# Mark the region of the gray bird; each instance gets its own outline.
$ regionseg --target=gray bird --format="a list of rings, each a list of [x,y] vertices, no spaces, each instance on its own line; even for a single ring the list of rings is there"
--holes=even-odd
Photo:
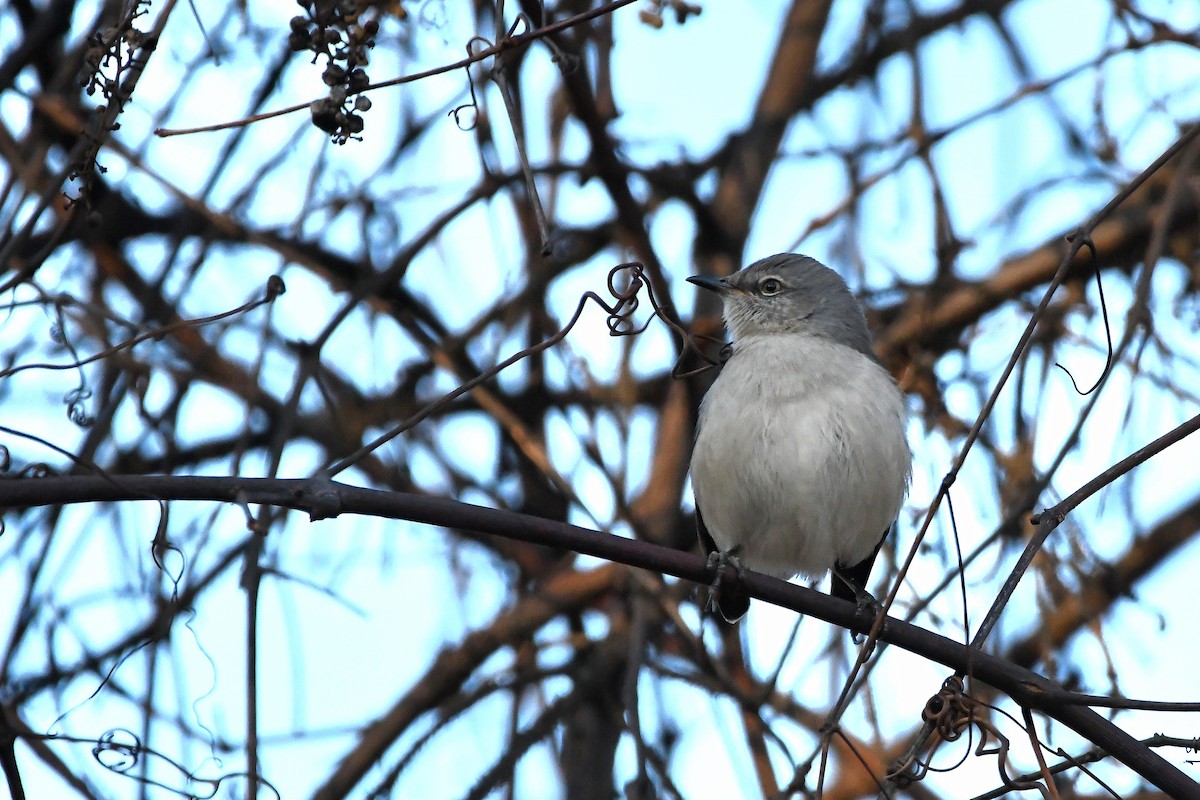
[[[733,340],[732,354],[702,401],[691,466],[700,540],[713,561],[730,562],[785,580],[800,574],[814,579],[833,569],[832,595],[849,600],[866,601],[866,583],[879,548],[899,512],[911,476],[911,454],[905,434],[906,408],[896,382],[877,360],[862,309],[838,274],[808,256],[778,253],[724,278],[693,276],[688,281],[718,294],[723,302],[725,324]],[[733,623],[749,609],[748,596],[718,588],[715,599],[722,616]]]

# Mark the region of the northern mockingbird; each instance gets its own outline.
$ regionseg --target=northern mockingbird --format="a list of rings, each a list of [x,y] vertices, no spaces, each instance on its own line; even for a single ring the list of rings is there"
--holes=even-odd
[[[905,434],[906,408],[897,384],[876,358],[861,307],[838,274],[808,256],[779,253],[724,278],[696,276],[687,280],[722,297],[725,324],[733,340],[732,354],[702,401],[691,466],[699,535],[711,561],[730,562],[786,580],[798,574],[816,578],[833,569],[832,595],[849,600],[866,601],[866,583],[880,545],[896,518],[911,477],[911,455]],[[748,610],[749,597],[717,587],[716,605],[726,619],[734,622]]]

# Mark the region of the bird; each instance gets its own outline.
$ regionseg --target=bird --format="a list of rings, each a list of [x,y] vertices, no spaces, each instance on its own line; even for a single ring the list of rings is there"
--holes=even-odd
[[[719,295],[733,350],[701,402],[690,467],[699,539],[717,571],[712,600],[725,620],[736,623],[749,609],[748,595],[719,586],[728,563],[786,580],[798,575],[817,579],[832,570],[831,595],[860,604],[874,602],[865,589],[877,553],[897,518],[910,483],[912,456],[906,435],[907,413],[903,393],[875,354],[863,310],[839,274],[809,256],[783,252],[758,261],[726,277],[692,276],[687,281]]]

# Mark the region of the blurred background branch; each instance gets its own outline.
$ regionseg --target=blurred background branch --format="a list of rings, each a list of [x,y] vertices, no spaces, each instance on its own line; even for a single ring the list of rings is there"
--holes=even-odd
[[[1190,437],[1138,464],[1073,510],[1034,555],[979,658],[1031,670],[1072,692],[1112,699],[1104,722],[1146,761],[1096,760],[1097,742],[1025,697],[972,678],[946,688],[947,667],[885,645],[859,652],[828,615],[791,613],[769,591],[737,629],[702,614],[703,593],[658,571],[701,579],[686,472],[695,414],[724,340],[717,308],[683,282],[691,273],[725,274],[774,251],[804,251],[839,269],[867,305],[879,355],[909,396],[917,473],[904,515],[874,574],[876,596],[896,595],[891,615],[955,640],[976,629],[1035,530],[1029,519],[1197,414],[1200,395],[1196,153],[1189,150],[1146,170],[1200,119],[1200,18],[1190,5],[1118,2],[782,0],[761,3],[322,0],[188,4],[142,0],[17,0],[0,8],[0,386],[5,506],[0,554],[0,761],[13,796],[627,797],[781,796],[950,798],[1034,789],[1061,797],[1146,796],[1148,769],[1185,797],[1198,773],[1183,750],[1196,715],[1122,700],[1195,700],[1192,603],[1199,489]],[[349,516],[321,472],[337,463],[343,484],[544,520],[548,530],[607,530],[653,558],[629,570],[572,551],[570,543],[491,536],[467,519]],[[321,529],[235,488],[258,477],[301,482]],[[1071,246],[1066,270],[994,406],[986,400]],[[622,313],[636,336],[610,337],[612,309],[579,304],[587,292],[618,297],[642,282]],[[223,493],[192,503],[182,487],[199,478],[222,481]],[[180,492],[102,493],[140,480],[170,480]],[[255,118],[253,124],[167,137],[154,134]],[[834,727],[829,716],[852,673],[852,700]],[[945,484],[977,418],[980,437]],[[919,543],[916,534],[944,484],[946,494]]]

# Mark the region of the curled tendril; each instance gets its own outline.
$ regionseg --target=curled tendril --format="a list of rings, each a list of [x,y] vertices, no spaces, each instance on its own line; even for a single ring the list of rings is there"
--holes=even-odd
[[[937,694],[930,697],[922,710],[923,729],[909,752],[889,774],[889,778],[902,788],[922,780],[932,771],[939,771],[932,766],[932,760],[942,742],[958,741],[964,731],[969,729],[972,722],[978,722],[974,714],[974,701],[964,693],[964,683],[960,676],[955,675],[946,679]],[[922,758],[921,750],[927,751]]]
[[[513,44],[518,36],[523,36],[533,32],[534,28],[530,19],[525,13],[519,13],[510,27],[504,32],[496,44],[482,36],[475,36],[469,39],[465,47],[468,59],[481,61],[480,54],[486,51],[493,51],[490,55],[495,57],[499,65],[505,48]],[[479,115],[479,107],[470,73],[470,63],[463,67],[467,74],[467,82],[470,95],[470,102],[455,107],[448,112],[448,116],[453,116],[457,127],[463,131],[469,131],[475,128]],[[474,112],[474,118],[464,126],[460,114],[469,109]],[[551,48],[557,52],[557,47],[551,43]],[[523,27],[521,33],[517,33],[518,27]],[[497,66],[497,70],[503,67]]]
[[[448,112],[448,116],[453,116],[457,127],[464,132],[473,130],[477,123],[479,114],[478,105],[473,82],[470,76],[469,67],[463,67],[467,74],[467,82],[470,95],[470,102],[454,107]],[[469,109],[473,112],[473,117],[465,126],[459,115]]]
[[[447,114],[454,118],[456,126],[462,131],[467,132],[475,129],[480,115],[479,105],[470,71],[470,64],[463,67],[466,74],[468,90],[470,95],[470,102],[462,104],[451,109]],[[481,50],[491,49],[493,45],[489,40],[480,36],[474,36],[467,42],[466,49],[469,58],[475,59],[478,51],[474,49],[477,44],[482,45]],[[465,125],[461,115],[469,109],[472,113],[472,117]]]
[[[637,327],[632,319],[639,306],[638,294],[644,286],[648,291],[654,304],[652,291],[644,279],[644,267],[639,263],[633,262],[619,265],[610,270],[607,277],[607,292],[617,300],[611,305],[600,303],[608,313],[606,324],[611,336],[626,336],[639,334],[647,328],[649,320]],[[618,284],[618,276],[626,276],[624,288]],[[658,311],[657,303],[654,310]]]
[[[960,676],[956,675],[946,679],[938,693],[930,698],[922,712],[922,719],[933,724],[935,732],[945,741],[956,741],[975,718],[975,702],[964,691],[964,682]]]
[[[956,675],[946,679],[938,693],[930,698],[922,711],[923,729],[914,747],[906,757],[890,771],[889,778],[902,788],[924,779],[931,772],[945,772],[957,767],[935,767],[932,763],[941,743],[958,741],[966,731],[978,732],[979,742],[974,749],[974,756],[995,756],[1000,781],[1009,791],[1024,791],[1036,789],[1048,800],[1050,795],[1045,785],[1037,780],[1012,779],[1007,768],[1011,740],[979,711],[984,705],[965,693],[963,679]],[[921,749],[926,751],[924,756],[919,755]]]
[[[94,742],[92,753],[98,763],[111,772],[128,777],[142,784],[158,787],[190,800],[208,800],[217,796],[223,783],[232,779],[254,780],[260,789],[264,789],[276,799],[281,797],[277,789],[268,781],[261,777],[254,778],[243,772],[228,773],[212,778],[203,778],[196,775],[179,763],[164,754],[144,745],[138,736],[127,729],[115,728],[106,732]],[[143,758],[153,758],[167,765],[181,776],[183,788],[154,779],[145,778],[132,772],[141,762]],[[54,738],[69,741],[83,741],[63,736]]]
[[[1092,263],[1097,265],[1095,276],[1106,339],[1106,359],[1104,367],[1096,381],[1088,390],[1081,389],[1074,376],[1067,367],[1058,362],[1053,363],[1068,376],[1075,392],[1081,396],[1087,396],[1096,390],[1108,376],[1112,369],[1114,354],[1114,350],[1111,327],[1104,290],[1101,270],[1098,265],[1098,258],[1094,242],[1090,236],[1084,235],[1082,241],[1081,247],[1087,249],[1090,255]],[[1073,234],[1067,237],[1068,242],[1073,243],[1079,239],[1079,234]]]
[[[726,362],[732,353],[732,345],[721,339],[690,332],[664,312],[655,295],[652,285],[646,283],[647,293],[655,315],[677,335],[682,343],[682,349],[671,371],[672,378],[679,380],[689,378]],[[705,362],[703,366],[685,371],[682,367],[690,354],[694,354]],[[714,344],[719,345],[716,357],[708,355],[705,346]]]
[[[119,774],[126,774],[139,763],[142,751],[141,741],[136,734],[126,729],[116,728],[105,732],[98,740],[92,751],[93,756],[104,768]],[[131,739],[132,743],[118,741],[118,737]]]
[[[177,601],[180,587],[187,561],[186,556],[182,550],[171,541],[168,534],[170,514],[170,506],[163,501],[159,501],[160,515],[154,538],[151,544],[151,553],[153,562],[162,574],[168,579],[172,587],[171,596],[172,602]],[[178,563],[173,571],[167,567],[167,559],[170,555],[172,561],[177,559]]]
[[[708,370],[723,363],[728,359],[732,351],[731,345],[720,339],[691,333],[667,314],[659,303],[652,284],[645,277],[645,267],[637,262],[628,262],[615,267],[608,273],[607,290],[618,301],[610,306],[595,295],[590,293],[591,297],[608,312],[607,326],[611,336],[624,336],[640,334],[647,328],[652,318],[657,317],[675,333],[683,344],[683,348],[671,372],[673,379],[684,379]],[[631,319],[639,306],[638,296],[644,287],[654,313],[643,324],[635,326]],[[696,354],[706,363],[699,368],[685,371],[682,367],[689,354]],[[702,344],[719,344],[720,348],[715,358],[706,354]],[[623,288],[617,285],[617,276],[626,272],[628,282]]]
[[[92,396],[92,392],[84,382],[64,396],[64,400],[67,404],[68,416],[72,423],[81,428],[90,428],[94,423],[94,417],[85,409],[85,404]]]

